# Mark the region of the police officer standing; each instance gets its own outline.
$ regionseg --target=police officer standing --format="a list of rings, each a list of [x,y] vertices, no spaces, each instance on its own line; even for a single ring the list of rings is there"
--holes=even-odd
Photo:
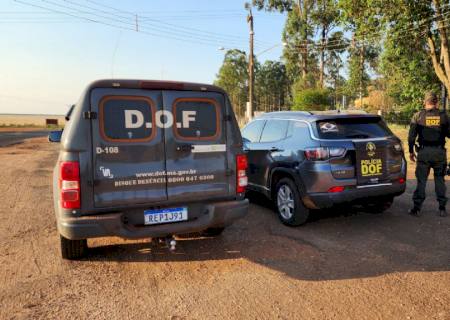
[[[431,168],[434,170],[435,190],[439,207],[439,215],[443,217],[447,216],[446,207],[447,201],[445,179],[447,164],[445,141],[446,137],[450,137],[448,116],[445,112],[438,109],[438,97],[434,92],[428,92],[425,97],[425,108],[415,114],[411,121],[408,139],[410,158],[411,162],[417,162],[415,174],[417,179],[417,187],[413,196],[414,207],[408,213],[414,216],[419,216],[421,208],[426,196],[426,185],[428,176]],[[416,156],[415,149],[416,137],[418,141],[417,154]]]

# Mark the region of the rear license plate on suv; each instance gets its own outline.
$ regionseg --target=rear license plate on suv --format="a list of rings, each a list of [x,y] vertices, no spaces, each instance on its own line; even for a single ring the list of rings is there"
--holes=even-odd
[[[170,223],[184,221],[188,220],[188,211],[186,207],[181,207],[177,208],[171,208],[152,210],[144,210],[144,224],[147,225]]]

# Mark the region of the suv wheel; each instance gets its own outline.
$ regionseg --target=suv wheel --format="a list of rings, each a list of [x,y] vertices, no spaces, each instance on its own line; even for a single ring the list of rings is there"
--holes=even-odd
[[[276,196],[275,198],[278,215],[283,224],[291,226],[297,226],[303,224],[307,221],[309,215],[309,211],[302,203],[298,189],[294,182],[288,178],[283,178],[277,183],[276,188]]]
[[[60,235],[61,253],[63,259],[74,260],[80,259],[80,258],[84,257],[87,252],[88,247],[87,245],[87,241],[86,239],[80,240],[71,240],[64,237]]]

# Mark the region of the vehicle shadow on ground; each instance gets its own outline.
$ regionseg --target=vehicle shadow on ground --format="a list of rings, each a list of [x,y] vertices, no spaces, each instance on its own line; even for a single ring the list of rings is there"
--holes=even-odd
[[[450,271],[450,218],[440,218],[435,215],[437,208],[431,196],[434,191],[430,182],[428,192],[429,196],[421,218],[414,218],[407,214],[415,181],[410,181],[407,192],[396,200],[391,208],[383,214],[372,214],[346,209],[342,207],[313,213],[312,219],[304,226],[294,228],[281,225],[270,202],[261,197],[250,195],[252,202],[248,216],[226,229],[220,237],[212,238],[203,238],[195,237],[179,239],[176,252],[172,253],[163,246],[153,246],[148,242],[130,243],[101,246],[90,249],[90,254],[87,260],[102,261],[165,262],[184,262],[244,259],[285,274],[296,279],[317,281],[374,277],[389,273],[402,272],[415,272]]]

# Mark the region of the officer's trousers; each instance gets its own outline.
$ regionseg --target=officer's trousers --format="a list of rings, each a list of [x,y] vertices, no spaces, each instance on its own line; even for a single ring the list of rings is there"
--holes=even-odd
[[[417,181],[417,187],[413,195],[413,199],[414,205],[417,209],[421,209],[423,203],[426,197],[426,185],[428,176],[431,168],[433,168],[435,185],[435,191],[438,203],[440,208],[445,208],[447,202],[446,191],[445,178],[447,163],[446,150],[441,147],[424,147],[419,150],[417,157],[416,175]]]

